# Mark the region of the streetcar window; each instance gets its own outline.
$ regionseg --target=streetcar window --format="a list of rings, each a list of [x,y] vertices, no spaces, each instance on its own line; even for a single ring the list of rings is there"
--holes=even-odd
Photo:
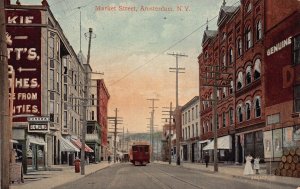
[[[140,152],[143,152],[144,151],[142,146],[140,146],[139,149]]]
[[[135,146],[132,147],[132,148],[134,152],[137,152],[138,150],[139,149]]]
[[[148,152],[149,151],[148,146],[145,146],[145,152]]]

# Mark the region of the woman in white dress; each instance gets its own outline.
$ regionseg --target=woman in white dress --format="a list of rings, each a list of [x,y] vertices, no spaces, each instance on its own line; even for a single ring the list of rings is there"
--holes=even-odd
[[[252,167],[251,161],[253,158],[250,154],[245,158],[246,160],[246,162],[244,170],[244,175],[250,175],[254,174]]]

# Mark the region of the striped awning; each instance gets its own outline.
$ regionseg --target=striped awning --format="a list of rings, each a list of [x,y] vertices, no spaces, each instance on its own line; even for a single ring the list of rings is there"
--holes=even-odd
[[[80,140],[78,139],[75,140],[73,139],[71,140],[74,145],[80,149],[81,149],[82,144]],[[90,148],[90,147],[85,144],[85,152],[94,152],[93,149]]]
[[[60,147],[61,151],[72,152],[78,152],[81,150],[75,146],[68,140],[62,137],[60,137]]]

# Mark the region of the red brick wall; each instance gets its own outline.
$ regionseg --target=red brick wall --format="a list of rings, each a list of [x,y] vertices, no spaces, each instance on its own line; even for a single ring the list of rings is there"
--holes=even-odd
[[[97,83],[97,92],[98,104],[97,102],[98,107],[97,108],[98,112],[97,119],[101,128],[101,137],[102,145],[105,146],[107,145],[107,135],[108,131],[107,124],[108,120],[107,122],[108,102],[110,97],[105,86],[104,80],[98,80]]]
[[[300,2],[297,0],[265,0],[266,8],[266,31],[270,29],[283,20],[290,15],[291,15],[291,13],[295,11],[300,10]]]

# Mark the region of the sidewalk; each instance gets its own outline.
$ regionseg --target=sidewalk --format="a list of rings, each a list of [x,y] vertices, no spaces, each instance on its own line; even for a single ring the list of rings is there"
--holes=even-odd
[[[31,172],[25,175],[24,174],[25,183],[17,184],[13,184],[9,187],[12,189],[34,189],[36,188],[51,189],[64,184],[80,179],[99,170],[103,169],[112,165],[114,164],[112,163],[109,164],[107,161],[105,161],[97,164],[90,164],[85,166],[85,175],[81,175],[81,173],[75,173],[74,166],[65,166],[61,165],[53,166],[55,169],[59,169],[62,171],[41,171]]]
[[[243,172],[244,166],[240,165],[228,164],[219,164],[218,168],[219,172],[218,173],[214,173],[214,166],[210,164],[206,169],[205,164],[199,163],[193,163],[181,162],[181,163],[180,167],[187,168],[187,169],[200,170],[204,172],[210,173],[237,178],[240,178],[255,181],[267,183],[271,183],[280,185],[285,186],[289,186],[294,187],[296,188],[300,186],[300,180],[299,178],[287,177],[278,176],[267,174],[265,169],[260,170],[260,174],[256,175],[243,175]],[[169,165],[169,163],[167,162],[161,162],[155,161],[154,163]],[[173,166],[177,166],[175,162],[172,162],[171,165]]]

